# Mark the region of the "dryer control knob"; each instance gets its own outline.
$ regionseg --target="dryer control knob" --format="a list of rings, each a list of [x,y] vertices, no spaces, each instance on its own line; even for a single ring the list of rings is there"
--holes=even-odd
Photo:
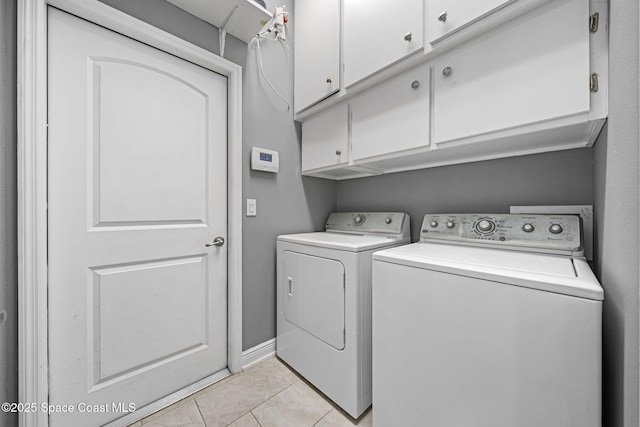
[[[476,227],[478,231],[483,232],[490,232],[494,230],[495,228],[495,223],[489,220],[481,220],[481,221],[477,223]]]
[[[354,217],[354,222],[356,225],[360,225],[364,223],[365,221],[365,217],[362,215],[359,214]]]
[[[392,220],[392,218],[391,217],[387,217],[386,219],[385,217],[385,223],[387,224],[391,224]]]
[[[446,223],[446,227],[450,229],[453,229],[455,227],[455,223],[452,221],[447,221]]]
[[[535,228],[534,227],[533,225],[529,223],[525,223],[522,227],[522,229],[523,231],[528,233],[533,232]]]
[[[435,228],[438,226],[438,222],[434,220],[430,222],[430,227]]]
[[[563,229],[561,225],[557,224],[553,224],[549,227],[549,231],[553,234],[558,234],[562,233]]]

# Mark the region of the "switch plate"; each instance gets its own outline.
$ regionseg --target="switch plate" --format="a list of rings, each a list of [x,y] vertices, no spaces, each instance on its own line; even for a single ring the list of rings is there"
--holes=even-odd
[[[246,216],[249,217],[255,217],[257,214],[257,203],[256,199],[246,199]]]
[[[593,205],[553,205],[551,206],[510,206],[510,213],[519,214],[570,214],[579,215],[582,219],[584,236],[584,251],[585,258],[591,262],[593,259]]]

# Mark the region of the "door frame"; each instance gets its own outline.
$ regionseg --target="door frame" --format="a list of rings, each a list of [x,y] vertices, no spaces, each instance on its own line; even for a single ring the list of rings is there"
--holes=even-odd
[[[228,370],[233,373],[241,371],[242,367],[242,122],[242,70],[240,66],[96,0],[18,0],[18,278],[18,367],[19,387],[18,402],[42,404],[48,402],[48,383],[47,242],[47,7],[52,6],[228,77],[228,153],[228,296]],[[20,427],[48,426],[48,413],[40,411],[31,413],[21,412],[19,416]]]

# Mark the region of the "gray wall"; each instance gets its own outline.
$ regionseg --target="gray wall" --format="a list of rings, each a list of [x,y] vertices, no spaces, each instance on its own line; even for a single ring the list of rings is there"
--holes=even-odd
[[[597,229],[597,255],[596,270],[605,290],[603,343],[604,413],[605,426],[639,426],[638,406],[639,394],[638,366],[639,326],[639,220],[639,155],[638,151],[639,131],[639,16],[637,0],[610,0],[610,53],[609,116],[607,132],[602,133],[594,148],[595,152],[594,180]]]
[[[275,283],[276,279],[275,248],[276,236],[285,233],[321,230],[329,212],[335,209],[335,182],[301,177],[300,164],[300,130],[294,125],[293,113],[271,90],[258,72],[255,50],[228,35],[224,57],[243,66],[243,198],[257,198],[257,217],[243,217],[243,351],[275,337]],[[212,52],[219,53],[217,29],[163,0],[101,0],[101,1]],[[292,106],[293,77],[292,30],[291,25],[287,29],[289,50],[275,43],[261,42],[264,71],[274,85]],[[249,168],[250,151],[252,146],[278,150],[280,155],[280,170],[278,174],[253,171]],[[269,10],[284,4],[289,12],[293,13],[293,0],[266,1]]]
[[[0,402],[17,402],[17,236],[16,213],[17,190],[16,175],[16,146],[17,140],[16,117],[16,0],[8,0],[0,3]],[[17,414],[7,414],[0,411],[0,426],[9,426],[17,423]],[[6,314],[6,320],[1,321]]]
[[[247,167],[243,168],[243,196],[257,199],[257,217],[243,217],[243,346],[245,350],[275,337],[276,297],[275,291],[276,269],[276,237],[281,234],[322,230],[328,214],[335,209],[335,182],[301,176],[300,129],[294,125],[292,108],[288,108],[267,85],[258,70],[255,50],[250,46],[243,74],[244,82],[243,106],[244,111],[243,144],[245,163]],[[263,42],[261,46],[264,70],[270,81],[288,101],[289,105],[293,107],[293,51],[285,49],[277,43]],[[251,146],[278,150],[280,157],[280,170],[278,174],[250,170],[249,166]],[[291,12],[293,0],[285,1],[279,0],[277,5],[285,4]],[[292,32],[288,28],[289,44],[293,49]]]
[[[417,241],[422,217],[427,213],[449,212],[453,213],[482,212],[509,213],[509,205],[592,204],[592,149],[577,149],[564,151],[433,168],[339,182],[337,193],[338,210],[395,210],[408,212],[411,217],[412,240]]]

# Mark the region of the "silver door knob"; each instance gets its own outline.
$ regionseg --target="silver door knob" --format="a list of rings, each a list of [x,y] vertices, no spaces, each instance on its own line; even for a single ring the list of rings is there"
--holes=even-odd
[[[224,245],[225,241],[225,239],[221,236],[216,236],[218,237],[214,238],[213,242],[205,244],[206,247],[219,246],[220,246]]]
[[[438,16],[438,20],[442,22],[446,22],[447,18],[447,11],[443,12]]]
[[[407,41],[411,41],[412,39],[412,33],[408,33],[404,36],[404,40]]]

